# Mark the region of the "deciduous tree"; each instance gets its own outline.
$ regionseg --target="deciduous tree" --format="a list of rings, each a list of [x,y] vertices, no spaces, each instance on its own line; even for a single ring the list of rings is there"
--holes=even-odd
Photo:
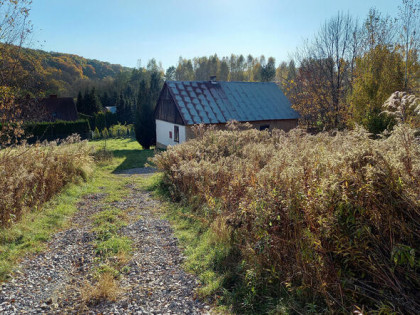
[[[403,5],[399,7],[399,17],[400,25],[399,29],[401,46],[403,51],[404,57],[404,88],[406,91],[413,87],[411,83],[418,70],[419,72],[418,59],[418,53],[420,42],[420,2],[412,0],[402,0]]]
[[[390,50],[387,46],[378,45],[373,49],[357,59],[356,63],[355,78],[353,87],[353,91],[350,98],[352,117],[353,121],[363,126],[373,133],[377,133],[381,132],[386,128],[390,121],[387,116],[381,114],[382,110],[382,105],[389,96],[395,91],[403,90],[404,84],[403,60],[401,54],[394,50]]]
[[[327,21],[322,27],[312,42],[308,42],[297,54],[300,65],[295,83],[295,87],[289,91],[299,93],[304,92],[304,95],[293,95],[294,103],[295,108],[301,113],[312,113],[306,117],[308,124],[312,119],[311,123],[327,129],[341,127],[345,126],[347,109],[346,96],[350,88],[352,74],[351,71],[351,66],[355,58],[355,45],[357,45],[357,40],[358,26],[350,15],[339,13],[337,16]],[[308,110],[307,106],[314,107]]]

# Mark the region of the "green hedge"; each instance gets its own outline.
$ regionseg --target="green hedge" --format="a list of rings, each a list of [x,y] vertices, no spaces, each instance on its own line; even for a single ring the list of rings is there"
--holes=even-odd
[[[83,137],[87,137],[90,133],[90,125],[88,120],[81,119],[76,121],[66,121],[44,122],[36,122],[26,123],[24,126],[25,134],[31,138],[44,139],[51,140],[51,138],[64,138],[72,134],[77,133]]]

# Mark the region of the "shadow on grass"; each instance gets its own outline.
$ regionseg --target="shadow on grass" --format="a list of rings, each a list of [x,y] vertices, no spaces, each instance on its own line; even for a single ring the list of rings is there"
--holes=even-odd
[[[116,167],[112,173],[117,173],[124,170],[135,168],[140,168],[145,167],[148,158],[154,156],[154,152],[153,148],[148,150],[112,150],[114,157],[121,158],[125,158],[123,162],[117,167]]]

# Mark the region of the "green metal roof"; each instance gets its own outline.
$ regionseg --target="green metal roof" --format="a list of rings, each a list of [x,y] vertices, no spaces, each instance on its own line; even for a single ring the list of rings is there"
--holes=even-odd
[[[276,84],[271,82],[230,82],[208,81],[167,81],[166,83],[172,96],[186,125],[205,123],[206,124],[225,123],[230,120],[236,120],[242,122],[251,121],[272,120],[297,119],[298,115],[296,111],[291,108],[291,103]]]

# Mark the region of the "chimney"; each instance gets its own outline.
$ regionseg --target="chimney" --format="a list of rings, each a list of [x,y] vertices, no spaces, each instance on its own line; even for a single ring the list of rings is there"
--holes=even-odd
[[[50,95],[50,99],[56,99],[59,97],[55,94],[51,94],[53,95]]]
[[[210,76],[210,82],[213,84],[217,84],[216,76],[212,75],[214,76]]]

